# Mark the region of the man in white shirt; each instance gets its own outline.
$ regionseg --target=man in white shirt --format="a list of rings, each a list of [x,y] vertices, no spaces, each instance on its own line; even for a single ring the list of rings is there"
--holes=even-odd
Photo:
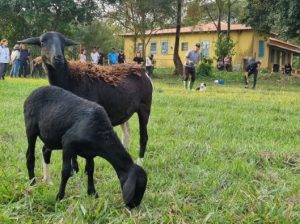
[[[92,64],[98,64],[99,58],[99,53],[97,52],[97,48],[95,47],[93,47],[93,50],[90,55],[91,56],[91,60]]]

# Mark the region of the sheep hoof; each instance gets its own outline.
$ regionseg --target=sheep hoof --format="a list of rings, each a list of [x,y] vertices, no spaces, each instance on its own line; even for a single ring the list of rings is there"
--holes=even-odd
[[[99,197],[98,193],[94,190],[92,191],[88,191],[88,195],[90,196],[94,196],[95,198],[99,198]]]
[[[142,158],[138,158],[136,163],[138,164],[136,165],[142,166],[143,164],[144,159]]]
[[[35,177],[31,179],[30,182],[30,186],[32,186],[36,184],[36,177]]]
[[[43,182],[49,185],[53,185],[53,182],[49,179],[47,179],[43,178]]]
[[[64,193],[58,193],[56,197],[57,202],[58,201],[61,201],[64,197]]]

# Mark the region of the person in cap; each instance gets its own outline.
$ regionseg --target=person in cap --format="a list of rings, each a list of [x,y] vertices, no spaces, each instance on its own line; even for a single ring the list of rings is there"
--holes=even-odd
[[[261,62],[259,61],[252,61],[251,63],[250,61],[246,67],[245,80],[245,88],[248,88],[249,86],[249,75],[250,77],[253,73],[253,85],[252,89],[255,89],[256,85],[257,77],[259,68],[261,64]]]
[[[11,54],[10,60],[10,64],[12,64],[12,68],[10,73],[11,77],[17,78],[19,74],[20,64],[20,59],[19,61],[20,55],[20,48],[19,44],[15,44],[13,48],[13,50]]]
[[[195,81],[195,65],[196,65],[200,62],[201,56],[200,49],[200,45],[201,44],[197,43],[194,49],[189,51],[186,55],[185,71],[184,80],[184,85],[185,89],[192,89]],[[188,83],[189,78],[191,75],[191,78],[189,84]]]

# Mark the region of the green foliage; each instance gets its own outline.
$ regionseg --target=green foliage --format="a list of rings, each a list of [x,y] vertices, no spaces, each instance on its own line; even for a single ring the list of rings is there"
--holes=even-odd
[[[0,16],[1,38],[8,38],[12,45],[18,40],[32,36],[37,36],[46,31],[57,31],[69,36],[73,34],[74,28],[81,24],[88,24],[92,21],[97,18],[99,8],[95,0],[80,0],[82,1],[68,0],[61,1],[53,0],[25,1],[16,0],[10,1],[0,0],[0,10],[1,18]]]
[[[221,57],[223,58],[227,56],[227,55],[232,56],[235,54],[234,48],[235,46],[235,44],[232,39],[229,38],[225,35],[221,33],[218,37],[218,38],[215,44],[215,55],[218,57],[216,58]]]
[[[199,76],[212,76],[213,67],[212,66],[212,59],[208,59],[204,58],[200,64],[196,67],[196,75]]]
[[[92,49],[94,46],[103,48],[102,49],[103,53],[108,53],[113,46],[116,50],[123,48],[123,43],[124,43],[123,39],[119,34],[123,33],[122,32],[120,28],[116,25],[113,24],[108,21],[105,22],[94,22],[88,26],[82,27],[78,30],[75,35],[85,49],[87,49],[88,53],[92,51]]]
[[[247,0],[248,4],[247,4],[244,16],[241,21],[247,23],[260,33],[267,34],[272,31],[278,33],[280,36],[288,38],[293,37],[299,37],[300,29],[300,20],[299,22],[300,14],[300,0],[266,0],[262,1],[258,0]]]

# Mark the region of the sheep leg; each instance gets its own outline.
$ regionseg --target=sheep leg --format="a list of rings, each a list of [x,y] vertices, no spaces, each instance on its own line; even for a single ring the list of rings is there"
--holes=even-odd
[[[64,147],[63,150],[63,161],[61,177],[61,182],[58,194],[57,195],[57,200],[62,200],[65,194],[65,190],[66,186],[68,180],[71,175],[71,160],[73,156],[74,155],[72,150],[68,147]]]
[[[149,111],[145,106],[143,108],[139,110],[138,115],[139,120],[140,138],[140,148],[139,159],[143,159],[144,158],[145,150],[146,152],[146,147],[148,139],[147,126],[149,118],[150,113],[150,109]]]
[[[32,136],[27,135],[28,143],[28,148],[26,154],[27,163],[26,163],[28,171],[29,178],[30,182],[31,180],[30,185],[34,185],[36,183],[34,171],[35,165],[35,145],[37,136],[36,135],[32,135]]]
[[[94,162],[93,158],[89,158],[87,159],[86,160],[86,165],[85,169],[88,176],[88,189],[87,191],[88,195],[95,195],[93,196],[98,197],[98,195],[95,189],[93,176],[94,174]]]
[[[43,163],[44,173],[44,177],[43,179],[46,183],[51,184],[52,184],[50,176],[50,164],[51,154],[51,150],[47,148],[44,145],[42,150],[43,152],[43,157],[44,161]]]
[[[79,172],[79,168],[77,160],[77,155],[74,155],[72,158],[71,162],[72,161],[71,165],[72,163],[72,174],[74,170],[77,174]]]
[[[127,151],[128,149],[130,137],[130,132],[129,121],[127,121],[125,122],[122,124],[121,123],[122,133],[123,131],[122,142],[123,145],[126,149]]]

